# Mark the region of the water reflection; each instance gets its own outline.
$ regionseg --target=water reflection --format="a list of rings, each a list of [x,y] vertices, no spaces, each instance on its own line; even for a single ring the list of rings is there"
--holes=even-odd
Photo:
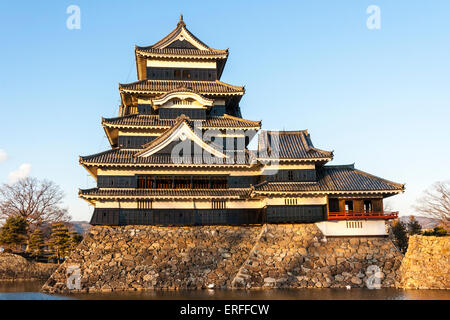
[[[266,290],[252,290],[248,291],[240,290],[212,290],[190,291],[157,291],[135,292],[118,292],[95,294],[83,294],[74,296],[80,299],[119,299],[123,300],[130,299],[146,299],[163,300],[167,299],[180,300],[186,299],[199,300],[207,299],[220,300],[315,300],[429,300],[450,300],[450,292],[443,290],[405,290],[386,288],[387,289],[373,290],[356,288],[351,290],[341,289],[288,289]]]
[[[65,299],[102,300],[106,299],[125,300],[182,300],[186,299],[195,300],[241,300],[246,299],[269,300],[450,300],[450,290],[405,290],[388,288],[377,290],[372,290],[356,288],[351,290],[339,289],[289,289],[267,290],[252,290],[248,291],[240,290],[201,290],[179,291],[145,291],[78,294],[63,296],[55,296],[42,294],[39,291],[43,283],[42,281],[23,281],[19,282],[0,282],[0,300],[10,299],[15,300],[34,300]]]

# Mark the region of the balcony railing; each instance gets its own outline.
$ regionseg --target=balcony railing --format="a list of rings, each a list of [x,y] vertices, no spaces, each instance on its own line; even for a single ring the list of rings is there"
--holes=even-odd
[[[398,212],[385,211],[377,212],[371,211],[357,212],[349,211],[347,212],[329,212],[328,217],[329,220],[337,220],[360,219],[394,219],[398,218]]]

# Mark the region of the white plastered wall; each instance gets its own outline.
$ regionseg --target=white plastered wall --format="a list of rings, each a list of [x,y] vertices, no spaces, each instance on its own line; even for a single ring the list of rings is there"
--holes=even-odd
[[[325,221],[316,223],[317,226],[322,232],[325,236],[383,236],[387,235],[387,230],[385,220],[340,220],[338,221]]]

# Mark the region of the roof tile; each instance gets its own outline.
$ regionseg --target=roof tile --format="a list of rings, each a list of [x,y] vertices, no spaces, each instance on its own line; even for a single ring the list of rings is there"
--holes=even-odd
[[[223,59],[227,58],[228,54],[228,50],[204,50],[188,48],[168,48],[158,49],[150,47],[136,47],[136,54],[146,57],[155,56],[155,57],[159,56],[170,57],[182,57],[186,56],[210,59]]]
[[[307,131],[270,131],[262,130],[258,139],[258,149],[260,154],[264,155],[264,150],[267,150],[267,156],[280,159],[297,159],[320,158],[332,158],[332,152],[325,151],[315,148],[312,143],[309,135]],[[261,158],[265,158],[266,156],[261,156]]]
[[[212,81],[194,81],[172,80],[142,80],[127,84],[119,84],[119,90],[122,92],[135,92],[158,93],[165,93],[171,90],[182,88],[187,88],[195,91],[200,94],[211,95],[217,94],[232,95],[243,95],[245,91],[244,87],[230,85],[218,80]]]
[[[140,157],[134,156],[141,150],[133,150],[116,148],[100,153],[92,155],[80,157],[80,163],[89,165],[90,164],[117,165],[147,165],[170,164],[180,164],[226,165],[231,165],[227,163],[227,160],[222,160],[224,163],[218,163],[214,162],[219,158],[211,157],[205,157],[201,155],[188,156],[180,158],[172,159],[171,155],[158,153],[145,157]],[[252,163],[252,158],[251,153],[247,152],[241,156],[235,153],[235,164],[232,165],[248,165]],[[241,159],[245,163],[240,163]]]
[[[349,191],[392,191],[396,192],[403,191],[403,185],[386,180],[356,169],[352,166],[325,166],[318,170],[318,182],[265,182],[255,186],[255,191],[260,193],[273,192],[286,192],[288,193],[303,192]]]
[[[162,119],[157,115],[134,114],[121,117],[103,119],[102,123],[109,127],[158,127],[171,128],[175,123],[176,119]],[[200,121],[202,128],[260,128],[262,122],[249,120],[227,115],[197,120],[189,120],[191,126]]]
[[[79,190],[79,194],[83,197],[90,198],[114,196],[115,197],[134,197],[138,198],[140,197],[148,199],[153,197],[157,198],[166,197],[215,197],[238,198],[247,196],[251,192],[249,188],[218,189],[130,189],[118,188],[104,189],[94,188],[92,189]]]

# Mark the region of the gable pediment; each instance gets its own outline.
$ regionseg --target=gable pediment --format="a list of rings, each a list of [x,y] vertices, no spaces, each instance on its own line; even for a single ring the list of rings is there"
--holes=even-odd
[[[188,41],[183,41],[178,39],[166,46],[166,48],[183,49],[196,49],[198,48]]]
[[[183,151],[183,157],[189,156],[191,157],[195,155],[207,153],[217,158],[224,159],[228,158],[218,146],[213,146],[213,144],[205,142],[198,134],[194,132],[187,122],[183,120],[144,147],[144,149],[135,155],[138,157],[147,157],[163,151],[166,153],[169,148],[174,156],[180,156],[180,151]],[[196,150],[194,155],[191,150]]]
[[[154,49],[175,48],[183,48],[203,50],[210,50],[210,48],[193,35],[187,28],[181,16],[176,28],[168,35],[164,38],[152,46]]]

